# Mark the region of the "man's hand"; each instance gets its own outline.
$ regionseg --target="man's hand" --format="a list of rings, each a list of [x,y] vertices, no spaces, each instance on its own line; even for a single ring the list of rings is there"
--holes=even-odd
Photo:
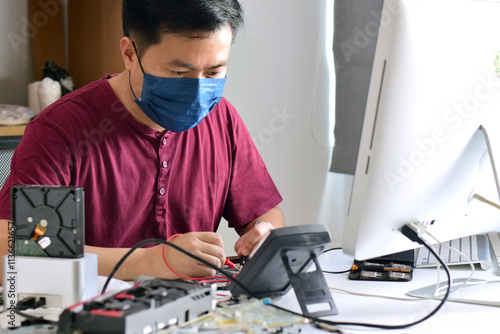
[[[277,206],[266,213],[258,217],[248,224],[237,229],[237,231],[241,236],[235,244],[234,248],[239,258],[249,256],[253,250],[266,235],[272,229],[283,227],[285,226],[284,218],[281,207]]]
[[[149,248],[140,248],[135,250],[125,261],[116,273],[115,277],[124,280],[132,280],[141,275],[151,276],[166,279],[178,279],[177,274],[190,277],[205,277],[214,275],[215,271],[173,248],[162,244]],[[216,266],[221,267],[225,260],[224,246],[220,235],[212,232],[190,232],[171,239],[170,242],[199,257]],[[98,256],[98,269],[99,275],[108,276],[115,265],[129,249],[127,248],[105,248],[101,247],[85,246],[85,253],[96,253]],[[173,273],[165,264],[163,258],[163,252],[168,265],[177,273]]]
[[[225,263],[225,256],[224,247],[222,239],[218,234],[211,232],[191,232],[174,237],[169,241],[179,247],[219,268]],[[207,266],[180,252],[172,247],[165,246],[165,258],[171,269],[180,275],[190,277],[202,277],[213,276],[216,274],[215,270]],[[168,270],[167,266],[163,264],[164,270]]]
[[[275,228],[271,223],[261,221],[236,241],[234,248],[239,258],[246,257],[250,255],[255,246],[257,246],[262,239],[267,235],[269,231]]]

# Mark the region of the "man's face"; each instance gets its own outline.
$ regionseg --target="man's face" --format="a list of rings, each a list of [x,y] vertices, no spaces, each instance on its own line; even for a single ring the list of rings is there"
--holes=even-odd
[[[154,76],[170,78],[225,78],[226,74],[226,70],[232,39],[232,33],[230,27],[226,26],[200,38],[188,38],[184,36],[173,34],[164,34],[160,43],[149,47],[140,59],[145,72]]]

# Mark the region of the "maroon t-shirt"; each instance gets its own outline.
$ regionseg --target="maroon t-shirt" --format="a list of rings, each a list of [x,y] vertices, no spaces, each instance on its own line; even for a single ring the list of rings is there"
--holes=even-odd
[[[173,234],[194,231],[216,231],[222,216],[234,227],[242,226],[279,204],[282,200],[246,128],[234,107],[224,98],[203,121],[194,128],[181,133],[160,132],[136,122],[118,99],[105,77],[65,96],[47,108],[29,123],[12,160],[11,173],[0,193],[0,219],[10,219],[10,186],[25,184],[82,186],[85,192],[85,237],[87,245],[106,247],[130,247],[139,241],[149,238],[167,238]]]

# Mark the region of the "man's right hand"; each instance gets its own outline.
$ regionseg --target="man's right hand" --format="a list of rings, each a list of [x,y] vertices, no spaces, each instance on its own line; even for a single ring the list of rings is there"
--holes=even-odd
[[[147,256],[152,266],[155,266],[156,277],[165,277],[166,274],[170,278],[178,278],[177,274],[188,277],[202,277],[213,276],[216,274],[215,270],[194,259],[170,246],[159,245],[149,249]],[[225,260],[224,245],[221,236],[212,232],[191,232],[170,238],[169,242],[206,261],[219,268],[224,264]],[[172,277],[169,268],[164,264],[162,252],[164,251],[165,259],[171,269],[175,272],[173,277]]]
[[[137,249],[130,255],[117,272],[114,277],[123,280],[132,280],[141,275],[151,276],[166,279],[178,279],[180,275],[190,277],[205,277],[215,275],[215,270],[204,265],[188,256],[169,246],[158,245],[150,248],[143,248]],[[225,261],[224,247],[221,236],[212,232],[191,232],[174,237],[169,241],[176,245],[220,268]],[[108,276],[116,264],[129,249],[127,248],[108,248],[89,246],[85,246],[85,253],[94,253],[98,255],[98,271],[99,275]],[[169,270],[163,259],[163,251],[165,254],[165,260],[175,273]]]

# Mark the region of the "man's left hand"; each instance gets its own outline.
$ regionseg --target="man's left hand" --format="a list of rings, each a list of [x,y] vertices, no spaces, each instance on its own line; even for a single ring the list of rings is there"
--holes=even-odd
[[[245,256],[246,257],[250,255],[255,246],[257,246],[262,239],[267,235],[269,231],[275,228],[271,223],[262,221],[257,224],[245,234],[239,238],[235,244],[234,248],[237,254],[240,258]]]
[[[276,228],[284,227],[285,225],[283,213],[280,207],[276,206],[264,214],[255,219],[247,225],[243,226],[237,230],[241,237],[237,241],[235,244],[234,249],[240,258],[249,256],[257,245],[265,238],[269,231]]]

